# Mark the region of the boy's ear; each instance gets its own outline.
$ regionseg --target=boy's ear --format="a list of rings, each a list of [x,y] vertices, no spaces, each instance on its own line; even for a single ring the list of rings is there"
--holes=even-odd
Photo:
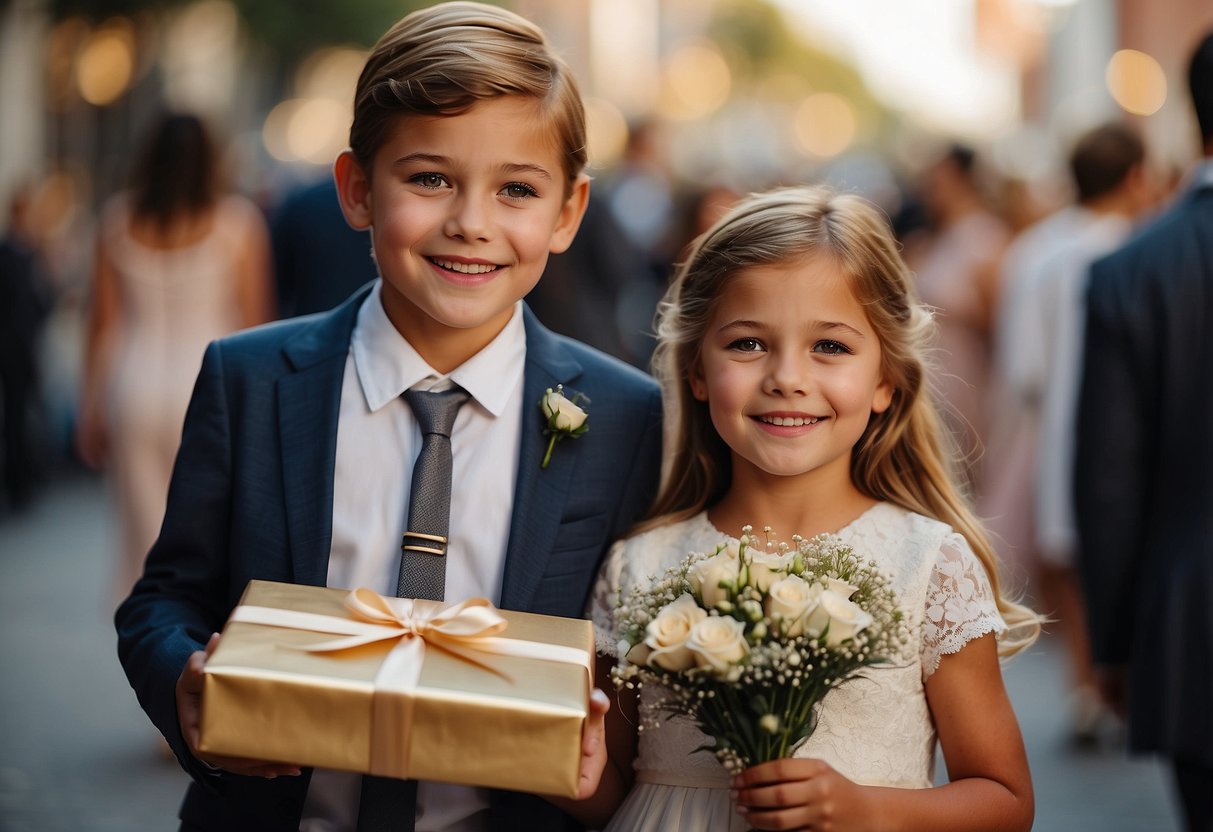
[[[370,227],[373,219],[369,178],[351,151],[347,149],[338,156],[334,164],[334,177],[339,201],[347,223],[356,230],[364,230]]]
[[[578,176],[573,185],[572,190],[561,209],[561,212],[553,232],[549,249],[550,253],[558,254],[564,252],[571,244],[578,230],[587,208],[590,188],[590,178],[584,173]]]

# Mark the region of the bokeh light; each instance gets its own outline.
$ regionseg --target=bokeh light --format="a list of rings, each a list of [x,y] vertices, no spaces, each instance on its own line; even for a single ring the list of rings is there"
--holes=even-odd
[[[1164,105],[1167,94],[1167,84],[1165,74],[1157,60],[1145,53],[1130,49],[1124,49],[1115,53],[1109,61],[1105,76],[1109,92],[1120,107],[1129,113],[1146,116],[1156,113]]]
[[[629,131],[626,119],[619,107],[610,101],[601,98],[587,97],[585,103],[587,126],[587,139],[591,166],[597,168],[606,168],[615,164],[622,156],[627,143]]]
[[[367,58],[367,51],[348,47],[337,47],[318,50],[304,60],[296,74],[296,88],[300,97],[313,98],[327,98],[339,102],[349,102],[351,109],[356,83]]]
[[[716,111],[728,100],[731,88],[732,74],[727,62],[718,47],[710,41],[697,41],[678,48],[668,57],[663,68],[662,80],[661,109],[667,116],[679,120],[691,120],[707,117]]]
[[[797,108],[793,122],[797,145],[804,152],[816,157],[829,158],[840,154],[853,144],[857,135],[858,123],[854,108],[846,98],[834,93],[820,92],[806,97]]]
[[[76,81],[81,97],[87,102],[96,106],[105,106],[114,102],[127,90],[134,75],[135,61],[135,41],[133,27],[129,20],[117,18],[107,22],[91,33],[79,56],[76,68]]]
[[[287,162],[305,162],[318,165],[328,165],[345,146],[349,120],[349,108],[331,99],[323,98],[297,98],[285,100],[273,108],[265,120],[262,136],[266,149],[276,159]]]

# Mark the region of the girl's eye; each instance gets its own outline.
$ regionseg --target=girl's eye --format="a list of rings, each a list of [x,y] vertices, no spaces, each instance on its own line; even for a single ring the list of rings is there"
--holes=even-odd
[[[502,189],[502,194],[511,199],[523,199],[538,196],[538,192],[529,185],[522,183],[510,183]]]
[[[830,340],[818,341],[814,346],[814,351],[828,355],[841,355],[850,354],[851,350],[844,345],[836,341]]]
[[[432,189],[437,189],[443,187],[446,183],[445,179],[441,174],[425,172],[416,174],[410,177],[409,181],[423,188]]]
[[[764,349],[762,344],[759,340],[752,338],[741,338],[734,341],[728,345],[728,349],[744,353],[759,352]]]

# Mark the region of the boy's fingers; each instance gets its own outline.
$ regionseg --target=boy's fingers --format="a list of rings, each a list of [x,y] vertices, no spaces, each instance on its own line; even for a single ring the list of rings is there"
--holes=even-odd
[[[590,711],[590,716],[600,718],[604,717],[610,709],[610,701],[606,694],[600,689],[595,687],[591,692],[589,701]]]
[[[586,756],[592,756],[600,749],[605,733],[605,727],[604,718],[610,707],[609,698],[599,689],[593,688],[590,695],[588,716],[583,735],[582,753]]]
[[[206,645],[204,652],[206,658],[210,657],[218,643],[220,637],[220,633],[212,633]]]

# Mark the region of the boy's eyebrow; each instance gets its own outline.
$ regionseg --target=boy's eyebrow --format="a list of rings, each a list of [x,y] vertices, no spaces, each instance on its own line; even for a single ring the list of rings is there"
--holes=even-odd
[[[553,180],[552,174],[545,168],[539,165],[531,163],[505,163],[500,166],[501,173],[508,175],[531,174],[549,181]],[[421,152],[414,152],[398,158],[393,163],[393,167],[416,163],[422,163],[438,165],[449,165],[452,161],[447,157],[437,154]]]

